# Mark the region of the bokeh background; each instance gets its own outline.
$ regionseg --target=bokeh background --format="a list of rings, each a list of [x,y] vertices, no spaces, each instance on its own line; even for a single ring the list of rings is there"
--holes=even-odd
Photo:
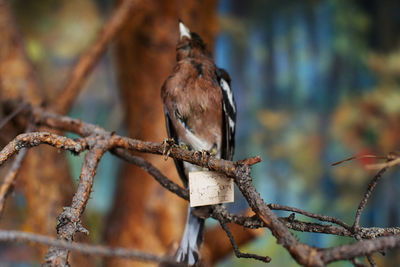
[[[364,167],[376,160],[368,158],[345,163],[332,168],[332,163],[354,155],[385,155],[400,148],[400,2],[387,0],[261,1],[252,0],[162,1],[139,1],[127,26],[99,62],[68,115],[132,137],[161,142],[166,136],[160,96],[161,84],[172,69],[175,59],[175,44],[178,37],[178,17],[206,40],[218,66],[225,68],[230,74],[238,110],[235,160],[260,154],[264,160],[253,169],[254,183],[266,202],[292,206],[340,218],[351,225],[357,207],[368,182],[375,174]],[[93,193],[85,214],[85,222],[91,234],[82,241],[138,248],[163,254],[180,237],[185,219],[185,203],[162,188],[143,172],[107,154],[102,160],[96,176]],[[37,1],[9,0],[10,10],[27,56],[34,67],[35,79],[44,103],[50,103],[62,87],[77,59],[90,45],[118,2],[109,0],[43,0]],[[10,199],[0,225],[3,229],[19,229],[55,235],[55,219],[64,204],[68,206],[74,183],[78,180],[83,157],[61,154],[64,168],[46,169],[46,174],[23,173]],[[397,201],[400,193],[399,170],[393,169],[386,174],[375,191],[361,221],[362,226],[400,226],[400,206]],[[270,266],[298,266],[268,232],[252,232],[234,228],[235,235],[240,235],[243,250],[273,257]],[[204,254],[209,262],[218,266],[263,266],[258,261],[234,258],[228,248],[224,252],[214,239],[229,245],[227,239],[210,219]],[[1,244],[0,249],[0,266],[38,266],[46,249],[19,245]],[[318,234],[296,233],[299,239],[312,245],[324,247],[351,243],[351,239]],[[75,256],[76,265],[141,266],[136,263]],[[374,256],[379,266],[397,266],[400,262],[400,253],[393,252]],[[169,176],[178,182],[173,165],[156,156],[145,156]],[[228,206],[234,212],[245,212],[248,206],[237,193],[236,202]],[[37,152],[26,165],[41,166],[45,152]],[[2,147],[9,137],[3,133],[1,143]],[[331,266],[352,266],[340,261]],[[3,89],[2,98],[8,98]]]

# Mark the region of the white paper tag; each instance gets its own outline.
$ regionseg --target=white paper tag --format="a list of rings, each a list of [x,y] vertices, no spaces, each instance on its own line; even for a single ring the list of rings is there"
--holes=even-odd
[[[189,172],[189,180],[190,202],[190,206],[193,207],[199,206],[212,205],[229,202],[234,202],[234,192],[233,179],[227,178],[224,174],[215,172],[207,171],[201,171],[197,172]]]

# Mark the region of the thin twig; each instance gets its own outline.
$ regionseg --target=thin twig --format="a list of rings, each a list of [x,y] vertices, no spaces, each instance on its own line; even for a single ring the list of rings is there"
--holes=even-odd
[[[148,173],[162,186],[166,189],[180,197],[186,200],[189,200],[189,195],[188,190],[181,187],[167,178],[154,166],[143,158],[134,155],[129,151],[124,150],[120,149],[113,149],[112,153],[122,159],[130,163],[138,166]]]
[[[66,114],[80,92],[83,83],[91,72],[98,61],[105,51],[111,41],[118,35],[125,23],[129,18],[135,2],[134,0],[124,0],[120,5],[109,20],[104,26],[102,30],[99,34],[96,41],[89,48],[80,58],[67,79],[66,78],[67,83],[55,99],[52,109],[62,114]]]
[[[26,148],[22,148],[15,159],[0,188],[0,216],[1,218],[3,212],[6,200],[6,199],[12,188],[15,182],[15,180],[27,153],[27,149]]]
[[[228,236],[232,246],[234,250],[235,255],[239,258],[250,258],[258,260],[263,262],[268,263],[271,261],[271,258],[267,256],[261,256],[256,254],[244,253],[240,251],[235,241],[233,236],[228,227],[221,219],[220,221],[219,221],[222,228],[226,233]]]
[[[381,178],[384,173],[387,169],[388,168],[383,168],[378,172],[370,182],[368,185],[367,189],[357,209],[355,219],[353,226],[354,231],[357,232],[357,231],[359,227],[359,223],[362,212],[366,205],[372,192]]]
[[[323,221],[334,223],[343,227],[346,229],[351,229],[351,226],[348,225],[342,221],[336,218],[330,216],[322,215],[306,211],[296,208],[282,205],[274,204],[270,204],[267,206],[273,210],[280,210],[289,211],[297,213],[313,218]]]
[[[300,221],[293,218],[290,216],[288,217],[279,217],[278,219],[288,228],[296,231],[307,232],[322,233],[335,235],[342,236],[353,236],[353,233],[345,228],[340,226],[316,223],[306,222]],[[247,228],[253,229],[264,228],[266,227],[265,223],[256,216],[257,215],[249,217],[244,215],[236,214],[232,214],[223,206],[218,205],[213,208],[211,215],[214,219],[219,220],[218,218],[223,218],[224,222],[228,222],[237,224]],[[367,236],[378,237],[376,236],[391,235],[396,233],[400,233],[400,229],[385,229],[385,231],[378,232],[378,229],[373,228],[361,228],[360,233],[367,238]],[[378,228],[383,229],[385,228]]]
[[[357,159],[357,160],[367,158],[373,158],[382,159],[386,159],[386,157],[373,155],[361,155],[357,156],[353,156],[340,161],[336,162],[330,165],[332,166],[336,166],[345,162],[350,161]]]
[[[42,235],[19,231],[14,231],[0,230],[0,242],[16,242],[25,243],[29,242],[33,243],[42,244],[68,250],[74,251],[85,254],[90,255],[105,257],[115,257],[147,262],[165,262],[174,263],[173,259],[166,257],[159,256],[149,253],[136,250],[117,247],[110,247],[98,245],[92,245],[80,243],[73,242],[69,242]]]
[[[1,186],[0,189],[0,217],[2,216],[5,205],[6,199],[13,187],[18,174],[20,169],[27,154],[27,150],[26,148],[22,148],[19,152],[14,161]],[[30,132],[37,129],[36,128],[31,122],[30,122],[27,127],[26,132]],[[21,109],[21,110],[27,107],[27,105],[23,104],[19,106],[24,108]]]
[[[375,262],[372,257],[372,253],[366,256],[368,261],[369,262],[371,267],[377,267],[376,263]]]
[[[29,107],[29,104],[27,103],[22,103],[21,105],[16,108],[13,112],[4,118],[0,121],[0,129],[1,129],[11,120],[21,112],[28,107]]]
[[[397,157],[397,158],[384,163],[371,164],[367,165],[367,168],[373,170],[377,170],[385,168],[389,168],[398,165],[400,165],[400,157]]]

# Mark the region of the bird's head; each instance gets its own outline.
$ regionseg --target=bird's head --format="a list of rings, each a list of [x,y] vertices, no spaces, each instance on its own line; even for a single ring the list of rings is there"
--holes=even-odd
[[[180,37],[176,47],[177,53],[177,59],[178,61],[188,57],[192,57],[192,58],[204,56],[210,57],[210,54],[206,49],[206,45],[198,34],[194,32],[191,32],[189,28],[179,19],[179,27]]]

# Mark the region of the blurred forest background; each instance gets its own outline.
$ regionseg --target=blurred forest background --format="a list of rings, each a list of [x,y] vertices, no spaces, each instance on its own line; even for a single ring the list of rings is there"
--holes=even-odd
[[[203,36],[215,56],[216,64],[230,72],[238,110],[235,160],[260,155],[264,161],[253,168],[254,182],[266,203],[277,203],[337,217],[351,224],[357,206],[373,173],[364,167],[374,159],[359,160],[332,167],[332,163],[353,155],[385,155],[400,148],[400,2],[387,0],[262,1],[196,0],[138,1],[129,22],[90,76],[76,102],[68,111],[69,115],[134,138],[160,142],[166,138],[160,92],[161,85],[171,71],[175,61],[175,44],[178,38],[177,22],[180,17],[189,28]],[[119,1],[103,0],[43,0],[37,1],[9,0],[10,10],[0,4],[0,100],[23,96],[30,101],[49,105],[66,80],[79,55],[89,47]],[[186,203],[162,188],[142,171],[133,166],[126,165],[111,155],[105,155],[100,164],[84,222],[91,234],[82,241],[136,248],[163,254],[181,235],[186,216]],[[56,217],[71,200],[73,185],[78,179],[83,158],[57,152],[52,148],[36,148],[30,151],[14,192],[8,202],[0,224],[1,229],[21,229],[55,236]],[[400,226],[400,206],[397,201],[400,194],[399,170],[393,169],[387,173],[375,192],[361,221],[362,226]],[[268,232],[251,232],[235,229],[235,235],[243,235],[242,250],[272,257],[271,266],[296,266],[295,262]],[[234,258],[229,252],[230,245],[226,236],[214,228],[214,222],[209,220],[204,254],[208,261],[219,266],[262,266],[258,261]],[[1,244],[0,249],[0,266],[39,266],[46,248]],[[10,38],[8,20],[13,21],[22,40],[20,44],[34,67],[29,75],[18,73],[20,65],[14,69],[5,64],[7,53],[19,43]],[[351,243],[351,239],[297,232],[298,239],[321,247]],[[162,157],[145,155],[169,177],[178,181],[171,159],[165,163]],[[374,256],[379,266],[396,266],[400,261],[400,252]],[[73,259],[79,266],[95,266],[106,260],[78,255]],[[237,193],[235,205],[228,205],[234,212],[245,211],[248,206]],[[4,132],[0,134],[1,148],[18,132]],[[107,266],[129,266],[127,261],[107,260]],[[19,85],[4,83],[11,75]],[[347,264],[336,263],[331,266],[351,266]],[[225,243],[224,251],[218,242]]]

